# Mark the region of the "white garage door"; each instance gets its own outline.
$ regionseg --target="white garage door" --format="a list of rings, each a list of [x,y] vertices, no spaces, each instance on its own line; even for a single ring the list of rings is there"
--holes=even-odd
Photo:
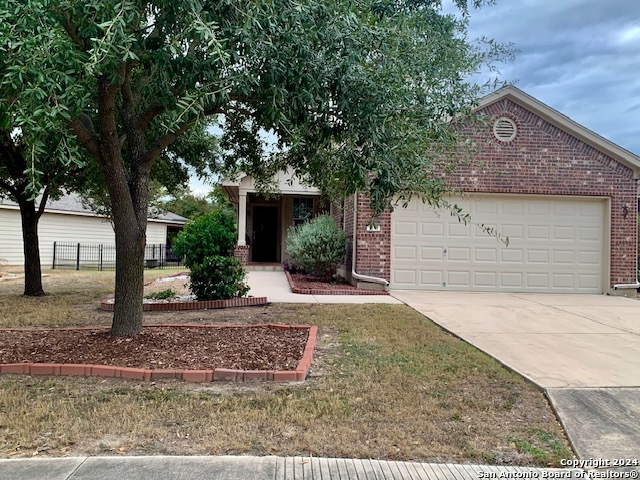
[[[419,200],[413,200],[406,209],[399,207],[392,213],[391,270],[391,287],[398,289],[572,293],[602,293],[602,283],[606,201],[571,197],[552,197],[475,195],[468,198],[450,200],[471,214],[471,222],[466,225],[446,211],[437,212]],[[509,239],[508,246],[483,231],[478,224],[485,224]]]

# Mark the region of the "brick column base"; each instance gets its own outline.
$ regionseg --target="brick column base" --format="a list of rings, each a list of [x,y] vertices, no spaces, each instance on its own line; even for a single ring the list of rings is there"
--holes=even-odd
[[[241,264],[246,265],[249,263],[249,248],[251,248],[247,245],[237,245],[234,247],[234,251],[233,253],[234,257],[238,259],[241,263]]]

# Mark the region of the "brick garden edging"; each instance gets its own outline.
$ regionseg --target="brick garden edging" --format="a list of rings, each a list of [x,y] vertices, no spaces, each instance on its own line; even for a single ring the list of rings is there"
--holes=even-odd
[[[206,370],[168,369],[151,369],[98,365],[47,363],[26,363],[4,364],[0,365],[0,374],[13,374],[83,376],[111,377],[138,380],[176,379],[184,381],[199,383],[217,381],[251,382],[268,381],[283,382],[304,381],[308,374],[312,361],[313,353],[317,339],[317,326],[288,325],[274,324],[246,325],[208,325],[186,324],[167,324],[165,325],[148,325],[144,328],[184,328],[248,328],[267,327],[279,329],[286,329],[309,330],[308,339],[302,356],[295,370],[286,371],[268,370],[248,370],[217,368]],[[101,327],[66,327],[54,330],[97,330]],[[55,329],[28,329],[6,328],[1,330],[51,330]]]
[[[225,300],[191,301],[158,303],[143,303],[143,311],[169,311],[190,310],[213,309],[217,309],[233,307],[262,306],[269,304],[267,297],[238,297]],[[113,311],[115,303],[107,301],[111,299],[104,299],[100,305],[100,309],[106,311]]]
[[[301,288],[296,286],[294,281],[289,272],[286,269],[284,272],[289,283],[292,293],[298,294],[319,295],[389,295],[389,292],[385,291],[372,290],[352,289],[338,289],[334,290],[330,289],[306,288]]]

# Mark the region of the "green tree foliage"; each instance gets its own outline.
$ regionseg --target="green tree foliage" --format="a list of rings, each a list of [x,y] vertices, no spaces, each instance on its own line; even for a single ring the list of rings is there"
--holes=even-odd
[[[192,268],[196,265],[203,263],[205,258],[211,256],[230,256],[237,240],[235,219],[225,211],[220,210],[200,217],[186,225],[184,229],[176,238],[173,245],[173,252],[178,255],[184,257],[184,262],[187,267]]]
[[[370,195],[377,211],[389,205],[394,197],[418,194],[435,204],[449,189],[443,177],[452,167],[448,154],[459,142],[450,120],[467,114],[482,88],[464,81],[481,67],[509,54],[496,43],[472,44],[465,35],[469,0],[455,0],[462,17],[442,14],[439,0],[282,0],[263,2],[196,0],[28,0],[0,0],[0,55],[8,61],[2,79],[3,101],[17,110],[16,118],[32,132],[60,119],[100,172],[109,193],[117,248],[115,303],[112,334],[123,335],[139,333],[142,323],[143,257],[151,171],[169,146],[210,120],[218,120],[223,133],[220,143],[226,170],[252,173],[262,185],[276,171],[288,166],[298,175],[305,175],[332,199],[358,190]],[[40,182],[39,150],[35,149],[28,171],[35,186]],[[273,132],[279,148],[266,152],[262,131]],[[37,134],[30,144],[38,145]]]
[[[198,217],[212,212],[217,209],[217,205],[211,201],[209,197],[204,195],[197,195],[193,193],[189,187],[183,187],[173,191],[159,202],[159,207],[164,211],[168,211],[192,220]]]
[[[346,242],[345,233],[336,224],[333,218],[328,215],[321,215],[296,227],[290,227],[286,243],[286,249],[295,264],[302,266],[305,270],[323,278],[329,278],[335,273],[337,265],[343,262],[345,254]]]

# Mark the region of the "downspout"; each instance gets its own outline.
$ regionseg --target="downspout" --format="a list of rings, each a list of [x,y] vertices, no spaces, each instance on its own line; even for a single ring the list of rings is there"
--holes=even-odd
[[[613,286],[615,290],[620,289],[636,289],[640,288],[640,283],[636,282],[637,283],[627,284],[614,284]]]
[[[354,222],[353,229],[352,252],[352,269],[351,274],[356,280],[384,285],[385,287],[389,287],[389,283],[385,278],[376,277],[365,275],[358,274],[356,271],[356,253],[357,231],[357,199],[358,195],[357,192],[354,195]]]

